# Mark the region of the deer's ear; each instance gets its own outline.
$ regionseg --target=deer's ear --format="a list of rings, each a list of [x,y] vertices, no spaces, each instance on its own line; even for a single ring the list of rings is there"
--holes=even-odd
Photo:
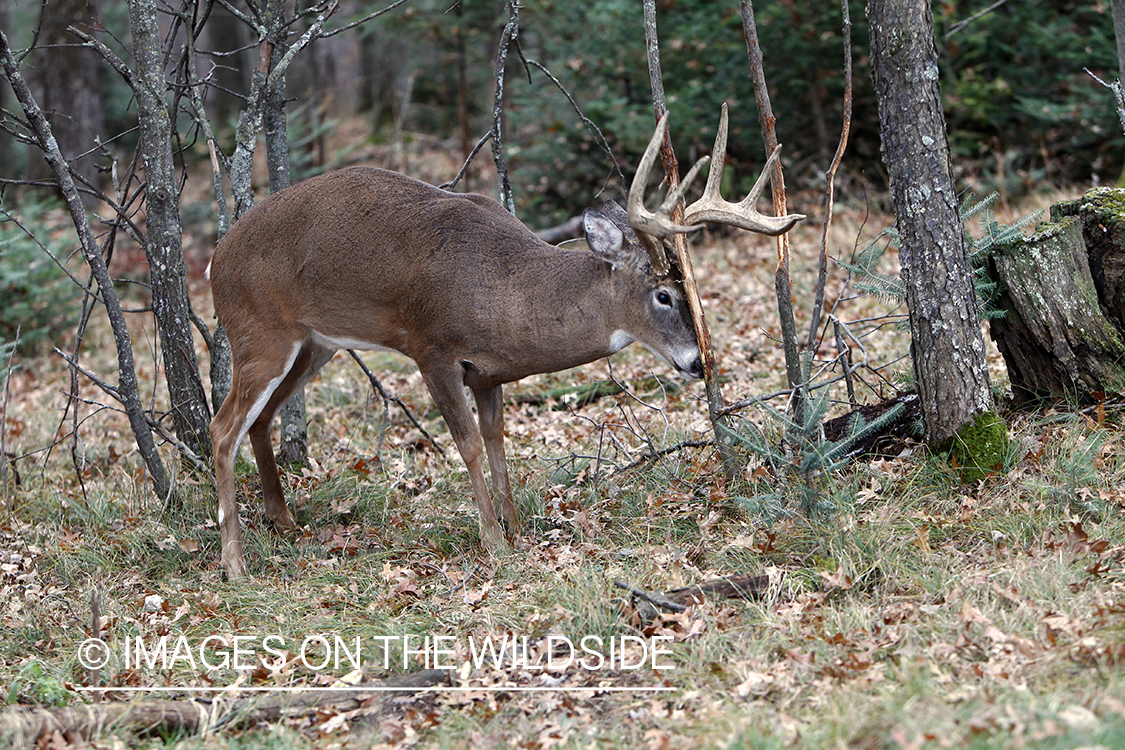
[[[588,246],[595,256],[610,264],[615,270],[633,261],[633,252],[627,244],[623,232],[608,218],[595,210],[589,209],[583,213],[583,221]]]

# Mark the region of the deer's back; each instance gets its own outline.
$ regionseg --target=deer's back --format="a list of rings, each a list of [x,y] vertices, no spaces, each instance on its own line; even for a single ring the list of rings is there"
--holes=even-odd
[[[457,318],[466,337],[503,329],[503,311],[520,307],[497,300],[526,292],[533,281],[557,273],[561,250],[544,244],[493,199],[478,195],[450,193],[397,173],[368,167],[353,167],[310,178],[259,203],[237,222],[216,249],[211,274],[216,313],[235,340],[240,326],[302,326],[328,336],[384,338],[376,343],[406,351],[408,334]]]

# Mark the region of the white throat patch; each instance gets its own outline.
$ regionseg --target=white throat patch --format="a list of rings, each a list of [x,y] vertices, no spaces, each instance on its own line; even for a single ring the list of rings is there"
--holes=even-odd
[[[636,340],[624,330],[615,330],[611,336],[610,345],[611,353],[615,353]]]

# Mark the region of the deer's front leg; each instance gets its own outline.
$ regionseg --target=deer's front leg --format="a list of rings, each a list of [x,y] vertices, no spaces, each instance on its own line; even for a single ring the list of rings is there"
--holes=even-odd
[[[458,368],[423,369],[423,378],[442,415],[448,426],[468,470],[473,493],[478,508],[482,542],[489,553],[495,556],[509,552],[507,540],[498,520],[483,472],[483,460],[484,448],[481,434],[477,427],[464,391],[463,371]]]
[[[506,463],[504,448],[503,399],[502,385],[487,389],[474,390],[474,395],[477,403],[480,428],[487,454],[494,492],[499,500],[499,514],[512,535],[520,532],[520,520],[514,504]]]

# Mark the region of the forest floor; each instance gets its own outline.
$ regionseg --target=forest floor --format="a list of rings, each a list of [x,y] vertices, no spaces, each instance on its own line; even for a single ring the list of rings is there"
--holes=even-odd
[[[778,444],[784,398],[740,412],[737,426],[748,437],[742,476],[727,483],[712,446],[703,386],[680,380],[641,347],[629,347],[609,360],[507,387],[508,456],[525,527],[512,553],[494,560],[482,552],[465,469],[412,363],[389,354],[364,355],[368,365],[421,422],[427,437],[394,405],[387,411],[350,359],[338,356],[308,388],[311,464],[283,476],[300,530],[282,536],[264,522],[256,472],[246,450],[237,475],[252,579],[227,582],[220,569],[211,478],[180,471],[178,505],[154,499],[124,421],[95,387],[82,382],[77,441],[65,408],[70,376],[56,355],[17,359],[6,402],[5,447],[20,457],[5,487],[0,529],[0,675],[11,717],[17,704],[53,707],[90,703],[95,683],[106,687],[102,702],[174,700],[194,712],[197,728],[143,730],[109,721],[92,745],[193,748],[346,747],[1125,748],[1125,413],[1120,405],[1047,404],[1034,411],[1002,411],[1015,442],[1010,463],[978,483],[965,484],[947,462],[906,441],[882,456],[802,477],[762,459],[760,447]],[[728,403],[785,388],[774,291],[775,250],[765,238],[707,234],[692,247]],[[909,376],[908,337],[888,304],[845,287],[843,269],[830,266],[829,306],[864,345],[857,400],[866,404],[891,395]],[[284,716],[255,712],[267,699],[395,677],[437,666],[450,668],[446,682],[413,694],[370,693]],[[707,598],[680,611],[650,611],[616,582],[659,593],[730,576],[760,576],[765,585],[746,598]],[[805,331],[822,229],[814,209],[793,237],[793,297]],[[828,254],[845,258],[877,237],[888,220],[847,204],[837,211]],[[136,316],[134,336],[146,399],[162,402],[153,331],[144,316]],[[115,363],[105,323],[95,316],[84,362],[110,377]],[[94,635],[90,597],[100,593],[100,634],[110,656],[94,684],[81,644]],[[39,741],[42,748],[82,746],[82,739],[59,732]],[[192,299],[210,323],[208,288],[194,278]],[[847,409],[843,383],[829,387],[833,416]],[[991,372],[1001,402],[1007,382],[994,349]],[[822,361],[837,356],[831,335],[816,351]]]

